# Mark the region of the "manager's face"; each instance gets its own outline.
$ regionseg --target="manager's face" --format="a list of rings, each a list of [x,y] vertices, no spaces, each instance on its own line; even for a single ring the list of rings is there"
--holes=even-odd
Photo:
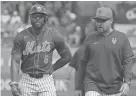
[[[98,31],[98,32],[105,33],[103,32],[108,32],[110,27],[111,27],[112,21],[112,19],[102,19],[98,18],[100,19],[95,19],[96,23],[96,27]]]

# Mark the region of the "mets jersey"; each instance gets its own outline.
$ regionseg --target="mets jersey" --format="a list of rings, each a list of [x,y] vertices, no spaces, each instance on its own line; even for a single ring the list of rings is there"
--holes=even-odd
[[[60,54],[68,49],[65,43],[65,41],[57,31],[51,28],[44,28],[44,29],[40,35],[36,37],[32,31],[32,27],[30,27],[17,34],[14,40],[14,45],[11,54],[20,54],[21,56],[21,61],[22,61],[21,65],[21,69],[23,73],[34,74],[44,73],[47,74],[51,74],[53,70],[52,63],[52,57],[54,49],[56,49],[58,52]]]
[[[134,55],[128,39],[125,35],[124,33],[119,32],[115,30],[112,31],[114,32],[112,32],[106,36],[103,35],[97,32],[96,32],[92,34],[87,37],[84,46],[84,53],[82,59],[87,65],[86,66],[86,70],[84,82],[85,87],[85,91],[91,91],[104,92],[104,94],[114,94],[118,93],[121,86],[123,82],[123,77],[125,82],[126,82],[130,81],[131,77],[131,64],[132,62],[131,57]]]

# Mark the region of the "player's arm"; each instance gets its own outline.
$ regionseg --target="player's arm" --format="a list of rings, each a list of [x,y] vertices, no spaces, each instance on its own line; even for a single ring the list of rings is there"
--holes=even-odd
[[[75,76],[75,88],[76,90],[80,90],[82,86],[84,78],[85,78],[86,68],[88,62],[90,57],[90,50],[88,45],[86,44],[85,44],[81,47],[82,49],[81,53],[82,55],[80,57],[80,61],[77,63],[79,63],[78,66]]]
[[[11,81],[17,82],[18,81],[18,77],[20,66],[20,61],[21,55],[19,54],[12,54],[11,57],[11,69],[10,67],[11,75]]]
[[[70,63],[69,62],[69,66],[70,66],[76,70],[77,70],[80,58],[81,54],[80,53],[80,47],[74,54]]]
[[[76,70],[78,69],[79,65],[80,62],[83,54],[83,46],[80,46],[78,50],[77,48],[77,50],[73,56],[71,62],[68,64]]]
[[[18,33],[15,38],[14,38],[12,51],[11,52],[11,65],[10,69],[11,73],[10,71],[11,75],[11,81],[17,82],[19,72],[20,66],[21,52],[21,41]]]
[[[58,34],[59,35],[54,36],[54,40],[56,49],[61,58],[56,61],[54,65],[53,63],[53,67],[54,71],[55,71],[60,68],[62,67],[71,61],[72,56],[70,50],[65,41],[63,37]]]
[[[17,34],[15,38],[14,38],[12,51],[11,52],[11,65],[10,70],[11,78],[11,82],[9,83],[11,87],[11,89],[13,96],[20,95],[21,94],[18,83],[18,78],[20,66],[21,52],[21,41],[19,35]]]
[[[131,81],[132,75],[132,59],[134,55],[129,41],[127,37],[125,35],[125,39],[122,49],[122,55],[123,59],[122,57],[122,63],[124,70],[123,69],[124,79],[124,83],[127,83]]]

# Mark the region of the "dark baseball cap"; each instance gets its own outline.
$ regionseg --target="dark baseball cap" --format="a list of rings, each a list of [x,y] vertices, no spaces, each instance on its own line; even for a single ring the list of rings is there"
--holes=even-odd
[[[112,18],[113,17],[113,13],[111,9],[107,7],[102,7],[98,8],[96,12],[96,16],[92,18],[95,19],[102,19],[106,20]]]

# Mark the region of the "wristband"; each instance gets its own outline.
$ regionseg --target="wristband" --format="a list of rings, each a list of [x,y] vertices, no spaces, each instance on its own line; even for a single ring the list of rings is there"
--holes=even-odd
[[[131,82],[126,82],[130,87]]]
[[[9,83],[10,86],[15,85],[17,84],[18,86],[18,82],[12,81],[10,82]]]

